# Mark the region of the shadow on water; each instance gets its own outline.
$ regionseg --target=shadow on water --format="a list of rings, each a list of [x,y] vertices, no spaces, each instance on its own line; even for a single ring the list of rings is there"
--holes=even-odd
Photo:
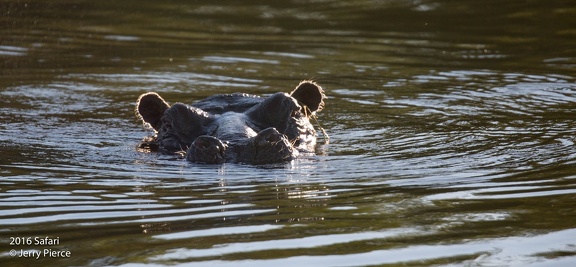
[[[576,263],[574,209],[576,186],[574,133],[575,125],[576,82],[573,76],[576,65],[575,10],[569,2],[483,1],[293,1],[278,3],[259,1],[234,2],[140,1],[95,2],[58,0],[54,1],[6,1],[0,5],[0,215],[0,261],[3,266],[27,266],[38,263],[46,266],[271,266],[567,266]],[[151,132],[143,128],[134,115],[136,97],[146,91],[159,91],[168,101],[189,103],[213,94],[239,92],[266,95],[291,90],[301,79],[316,79],[328,92],[327,106],[318,119],[331,136],[331,143],[318,148],[318,153],[280,166],[217,165],[192,164],[176,157],[136,151],[136,143]],[[57,244],[35,244],[35,237],[52,239]]]

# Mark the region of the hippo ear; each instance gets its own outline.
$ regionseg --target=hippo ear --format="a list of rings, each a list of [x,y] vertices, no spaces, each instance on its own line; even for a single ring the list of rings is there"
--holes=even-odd
[[[154,130],[158,131],[161,126],[161,119],[165,111],[170,107],[168,103],[161,97],[156,93],[150,92],[141,95],[137,100],[136,109],[137,116],[145,123],[149,124]]]
[[[324,106],[324,100],[325,96],[324,91],[321,86],[314,82],[310,80],[304,80],[291,92],[291,96],[298,101],[299,105],[305,106],[312,112],[318,112],[322,110]]]

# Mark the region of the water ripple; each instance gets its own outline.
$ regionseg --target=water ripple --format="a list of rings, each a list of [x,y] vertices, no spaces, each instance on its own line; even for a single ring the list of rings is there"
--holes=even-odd
[[[545,234],[505,239],[499,238],[479,240],[471,243],[447,245],[443,244],[425,245],[417,245],[358,253],[331,255],[297,256],[278,259],[244,260],[217,260],[176,264],[172,266],[204,266],[209,265],[228,266],[348,266],[352,263],[357,266],[408,263],[423,263],[444,257],[451,257],[455,256],[476,258],[465,262],[461,264],[485,264],[503,266],[538,266],[543,257],[539,255],[549,252],[548,247],[543,249],[541,244],[553,244],[551,249],[573,252],[573,242],[572,237],[576,232],[572,230],[564,230]],[[187,258],[201,256],[203,254],[193,254],[188,251],[176,251],[168,254],[175,258]],[[160,264],[149,263],[151,264],[127,264],[119,265],[124,267],[135,266],[164,266]],[[566,257],[558,261],[571,264],[576,263],[576,257]],[[166,259],[162,257],[152,259],[155,260]],[[300,246],[309,247],[301,244]],[[223,252],[227,249],[224,247]]]
[[[346,234],[342,234],[315,236],[301,238],[280,240],[270,240],[266,241],[228,244],[208,249],[180,249],[172,251],[158,257],[152,258],[152,260],[164,260],[187,259],[201,257],[205,257],[238,253],[248,253],[256,251],[273,249],[278,250],[301,249],[335,245],[342,243],[349,243],[359,241],[375,239],[383,239],[416,234],[419,232],[409,229],[391,229],[391,230],[380,232],[367,232]]]

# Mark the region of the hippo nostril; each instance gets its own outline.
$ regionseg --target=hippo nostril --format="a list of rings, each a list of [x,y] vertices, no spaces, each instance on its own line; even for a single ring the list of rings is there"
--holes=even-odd
[[[200,136],[193,142],[193,146],[198,149],[203,150],[213,150],[222,153],[226,150],[227,145],[223,143],[219,140],[216,138],[209,136]]]
[[[280,141],[281,138],[279,134],[272,132],[268,134],[267,134],[264,139],[268,142],[273,143]]]
[[[259,146],[273,146],[277,144],[282,142],[285,137],[284,135],[280,133],[274,128],[268,128],[259,132],[255,139],[256,144]]]
[[[217,163],[221,163],[225,162],[225,152],[227,148],[227,145],[216,138],[211,136],[200,136],[195,139],[192,146],[191,145],[189,149],[186,156],[189,161],[195,162],[212,164]]]
[[[206,149],[210,147],[211,146],[210,142],[209,142],[206,140],[195,140],[194,143],[195,146],[201,149]]]

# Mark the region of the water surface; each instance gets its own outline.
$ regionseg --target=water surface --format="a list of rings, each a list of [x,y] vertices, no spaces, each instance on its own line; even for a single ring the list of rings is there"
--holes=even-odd
[[[266,1],[170,1],[127,1],[103,2],[58,0],[54,1],[6,1],[0,5],[0,211],[0,262],[5,266],[299,266],[570,266],[576,264],[576,213],[575,126],[576,74],[576,9],[567,1],[338,1],[329,0],[272,2]],[[158,91],[167,101],[188,103],[216,93],[246,92],[265,96],[280,91],[289,92],[303,79],[316,79],[327,91],[326,109],[319,114],[319,123],[330,134],[330,143],[317,147],[317,154],[278,166],[216,165],[192,164],[176,157],[136,151],[137,142],[151,133],[134,117],[134,104],[140,93]],[[21,257],[23,252],[70,251],[70,256]],[[37,237],[60,241],[56,244],[9,244],[13,241]]]

